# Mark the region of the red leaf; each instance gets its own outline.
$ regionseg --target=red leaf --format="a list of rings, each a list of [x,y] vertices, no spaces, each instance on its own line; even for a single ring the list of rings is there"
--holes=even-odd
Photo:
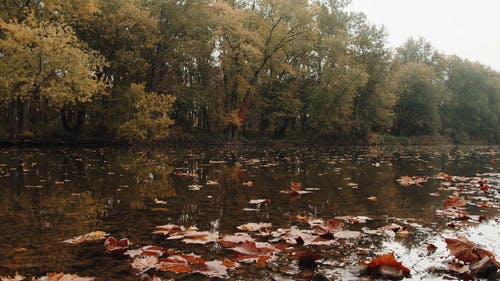
[[[393,252],[373,258],[367,266],[371,274],[378,276],[388,276],[395,279],[401,279],[410,275],[410,270],[401,264],[403,263],[397,261]]]
[[[291,182],[291,187],[290,187],[292,191],[298,192],[302,190],[302,186],[300,182]]]
[[[182,256],[171,256],[169,257],[164,259],[160,259],[158,262],[158,269],[162,271],[168,271],[176,273],[176,274],[181,273],[188,273],[193,271],[193,268],[188,264],[188,260]]]
[[[468,202],[462,197],[458,197],[454,196],[456,197],[451,197],[447,199],[444,201],[445,207],[446,208],[453,207],[460,208],[466,206]]]
[[[106,239],[104,243],[104,247],[107,253],[114,255],[123,255],[127,250],[131,243],[130,242],[127,238],[124,238],[119,241],[115,238],[111,236]]]
[[[278,249],[273,249],[270,244],[269,247],[263,246],[259,247],[256,242],[252,241],[245,241],[238,246],[230,249],[236,252],[233,257],[231,261],[255,262],[259,265],[264,265],[268,261],[274,258],[273,253]]]

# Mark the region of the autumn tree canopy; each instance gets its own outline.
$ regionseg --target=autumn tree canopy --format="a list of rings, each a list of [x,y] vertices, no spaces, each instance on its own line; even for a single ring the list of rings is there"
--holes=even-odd
[[[135,141],[160,140],[202,134],[221,140],[296,137],[304,139],[321,138],[334,141],[363,143],[392,134],[398,136],[444,136],[459,142],[498,142],[500,138],[500,75],[486,66],[456,57],[443,55],[424,39],[410,39],[395,51],[386,45],[387,30],[369,23],[364,14],[348,11],[349,0],[290,1],[280,0],[173,1],[169,0],[116,0],[52,1],[4,1],[0,16],[0,131],[5,139],[72,139],[79,138]]]

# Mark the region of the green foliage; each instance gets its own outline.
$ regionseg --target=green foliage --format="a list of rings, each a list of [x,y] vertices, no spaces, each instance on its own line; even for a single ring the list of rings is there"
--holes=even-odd
[[[439,109],[438,107],[442,100],[444,93],[444,87],[441,81],[436,78],[436,74],[432,68],[424,64],[408,63],[401,67],[399,74],[398,99],[396,107],[397,118],[395,119],[394,130],[395,134],[408,136],[429,135],[434,135],[439,131],[440,125]]]
[[[480,140],[487,140],[491,142],[498,142],[500,138],[500,75],[489,69],[479,64],[466,61],[456,57],[452,57],[448,59],[446,74],[448,78],[445,82],[448,90],[451,96],[448,102],[443,105],[443,113],[444,131],[460,142],[476,142]]]
[[[170,112],[175,99],[172,95],[159,95],[155,93],[145,93],[143,85],[132,84],[129,95],[135,100],[135,109],[130,114],[130,119],[121,125],[120,126],[117,131],[117,136],[121,139],[129,141],[151,141],[162,140],[166,138],[168,134],[168,128],[173,124],[173,120],[168,115]]]

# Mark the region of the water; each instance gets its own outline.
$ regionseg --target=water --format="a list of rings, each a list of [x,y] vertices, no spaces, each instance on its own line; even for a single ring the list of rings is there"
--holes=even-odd
[[[412,270],[412,280],[438,280],[445,274],[429,275],[426,270],[446,262],[447,251],[442,238],[464,233],[473,241],[496,253],[500,252],[500,245],[494,238],[498,236],[499,170],[496,162],[498,147],[475,147],[293,147],[279,148],[257,147],[135,148],[112,147],[96,148],[53,147],[47,148],[0,148],[0,276],[18,272],[25,276],[40,276],[50,272],[62,272],[94,277],[98,280],[141,280],[147,277],[133,273],[128,258],[117,259],[104,252],[102,241],[71,245],[61,241],[96,230],[104,231],[118,238],[126,237],[135,244],[131,248],[147,245],[159,245],[201,255],[207,260],[230,257],[231,251],[217,244],[187,245],[177,240],[171,241],[151,234],[156,226],[170,223],[198,228],[222,235],[237,232],[236,226],[251,222],[272,222],[272,230],[296,226],[307,229],[307,224],[297,222],[296,215],[327,219],[339,216],[367,216],[372,219],[364,225],[348,225],[349,230],[360,231],[363,226],[373,230],[393,222],[410,227],[412,233],[409,237],[366,235],[361,239],[341,243],[336,248],[312,246],[322,257],[318,269],[333,277],[345,280],[357,280],[357,261],[370,258],[377,254],[392,251]],[[438,190],[443,180],[432,178],[441,171],[450,175],[472,177],[479,173],[490,180],[490,190],[479,195],[489,198],[495,207],[485,208],[467,205],[468,213],[487,217],[480,223],[467,222],[463,228],[451,229],[445,225],[451,220],[436,214],[436,210],[443,209],[443,202],[454,190]],[[230,277],[244,280],[261,279],[303,279],[305,273],[297,267],[297,261],[283,257],[265,266],[245,265],[230,273]],[[432,177],[421,186],[402,187],[396,180],[405,175]],[[434,242],[440,250],[440,261],[422,258],[427,242]],[[289,190],[292,181],[301,183],[304,190],[310,191],[299,198],[283,192]],[[199,274],[176,275],[162,272],[158,276],[198,280],[206,278]],[[258,206],[248,203],[253,199],[269,199],[271,203]],[[271,240],[253,235],[259,241]],[[167,202],[157,205],[155,199]],[[215,180],[219,185],[206,185]],[[429,196],[438,191],[439,197]],[[375,202],[366,198],[376,196]]]

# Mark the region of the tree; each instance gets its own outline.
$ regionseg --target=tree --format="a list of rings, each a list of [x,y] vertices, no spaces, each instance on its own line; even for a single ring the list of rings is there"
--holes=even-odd
[[[135,106],[135,110],[129,113],[129,120],[120,125],[117,132],[119,138],[129,141],[150,141],[163,140],[168,134],[168,127],[174,123],[169,114],[176,97],[172,95],[159,95],[155,93],[145,93],[143,85],[132,84],[128,94],[132,102]]]
[[[0,100],[4,103],[10,103],[11,134],[15,137],[19,129],[22,134],[29,130],[30,126],[42,121],[47,122],[47,112],[51,110],[60,111],[64,129],[78,135],[84,120],[85,110],[85,105],[93,100],[96,95],[104,93],[105,84],[95,75],[104,67],[104,59],[76,38],[72,28],[66,25],[52,23],[44,21],[38,21],[31,15],[23,24],[0,22],[0,27],[5,35],[5,39],[0,41],[0,51],[1,55],[0,66]],[[37,114],[30,117],[30,113]]]
[[[402,66],[398,74],[399,81],[398,90],[398,100],[396,106],[396,118],[394,124],[393,133],[397,135],[411,136],[426,135],[434,135],[438,133],[440,127],[439,108],[444,92],[444,86],[441,80],[438,79],[433,68],[421,63],[412,63],[410,62]]]
[[[356,96],[354,97],[352,119],[352,135],[355,139],[366,139],[370,131],[385,133],[390,130],[394,116],[393,110],[396,99],[395,93],[396,87],[394,72],[391,62],[392,58],[392,54],[389,49],[385,46],[385,40],[386,34],[384,29],[368,24],[364,15],[357,15],[352,22],[353,41],[350,50],[354,55],[357,63],[361,65],[368,76],[367,82],[356,90]]]
[[[443,112],[444,133],[451,135],[457,142],[483,141],[496,142],[500,141],[500,93],[499,74],[484,66],[478,63],[473,63],[454,56],[447,59],[446,78],[446,85],[451,96],[449,102],[445,104]]]

